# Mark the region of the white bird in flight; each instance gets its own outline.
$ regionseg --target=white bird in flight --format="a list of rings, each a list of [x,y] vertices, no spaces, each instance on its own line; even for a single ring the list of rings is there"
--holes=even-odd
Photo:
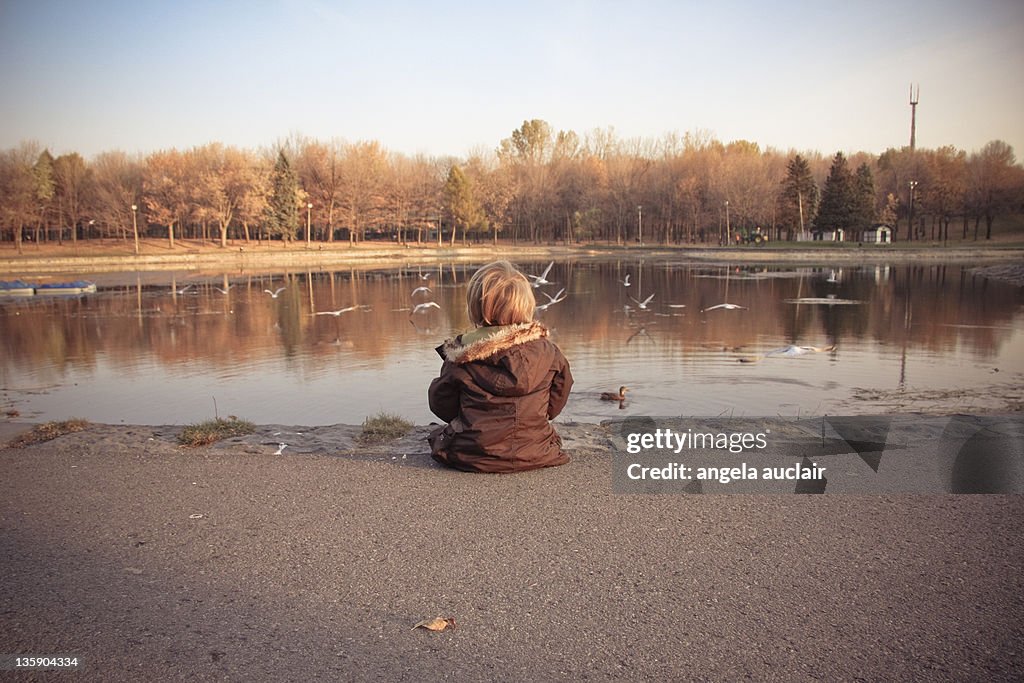
[[[655,295],[653,292],[649,297],[648,297],[642,302],[632,297],[630,297],[633,301],[637,303],[640,310],[647,310],[647,305],[651,302]]]
[[[624,279],[620,280],[621,284],[625,287],[629,287],[631,285],[630,280],[630,275],[631,274],[627,273]]]
[[[773,349],[761,355],[750,358],[741,358],[737,360],[742,363],[754,363],[771,356],[794,357],[812,353],[829,352],[835,350],[835,344],[824,347],[790,345]]]
[[[551,284],[555,284],[546,279],[553,265],[553,260],[546,268],[540,276],[528,275],[528,277],[533,279],[532,287],[536,288],[542,285]]]
[[[747,310],[747,307],[729,303],[723,303],[703,309],[702,308],[702,312],[704,312],[718,309],[735,310]]]
[[[190,284],[188,285],[187,285],[181,289],[177,290],[175,290],[177,294],[184,294],[187,290],[191,289],[194,285]]]
[[[347,307],[333,311],[328,311],[318,312],[313,315],[331,315],[337,317],[344,313],[359,309],[369,310],[369,306],[363,305],[352,305],[354,306]]]
[[[230,289],[234,286],[234,284],[230,284],[224,289],[215,286],[214,288],[221,293],[226,295]]]
[[[431,308],[442,308],[435,302],[427,302],[425,303],[417,304],[410,313],[410,316],[414,314],[420,313],[425,311]]]
[[[271,295],[271,297],[276,299],[280,293],[287,288],[283,286],[272,292],[268,289],[263,290],[267,293]]]
[[[425,286],[421,286],[414,289],[411,293],[411,297],[415,297],[419,293],[430,293],[431,289]]]
[[[536,306],[536,311],[544,311],[552,305],[560,302],[567,298],[566,296],[562,296],[566,289],[563,288],[558,291],[554,297],[553,297],[546,292],[540,292],[543,294],[549,299],[548,303],[539,305]]]

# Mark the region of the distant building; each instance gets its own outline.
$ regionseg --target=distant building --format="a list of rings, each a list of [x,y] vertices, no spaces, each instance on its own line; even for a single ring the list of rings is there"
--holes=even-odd
[[[865,243],[887,244],[892,242],[892,227],[882,224],[876,224],[876,225],[862,232],[861,241]]]
[[[813,241],[831,241],[840,242],[845,241],[845,230],[840,228],[838,229],[816,230],[813,231]]]

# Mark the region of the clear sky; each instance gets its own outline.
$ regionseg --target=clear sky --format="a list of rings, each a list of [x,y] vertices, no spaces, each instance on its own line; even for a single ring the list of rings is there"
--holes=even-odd
[[[494,148],[526,119],[543,118],[556,130],[613,129],[619,138],[657,138],[668,132],[707,131],[723,142],[742,138],[782,150],[876,152],[909,144],[909,85],[919,83],[917,145],[928,149],[950,144],[971,153],[993,139],[1005,140],[1024,159],[1024,3],[1020,0],[842,1],[586,2],[423,2],[284,0],[144,2],[0,0],[0,149],[33,139],[55,152],[148,151],[217,141],[248,148],[266,147],[294,133],[329,140],[377,140],[392,151],[461,156],[480,146]]]

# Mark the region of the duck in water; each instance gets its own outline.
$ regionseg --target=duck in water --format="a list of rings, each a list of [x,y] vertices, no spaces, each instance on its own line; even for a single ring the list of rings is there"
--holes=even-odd
[[[600,397],[601,400],[610,401],[624,401],[626,397],[625,395],[628,390],[627,386],[621,386],[617,394],[612,392],[603,392]]]

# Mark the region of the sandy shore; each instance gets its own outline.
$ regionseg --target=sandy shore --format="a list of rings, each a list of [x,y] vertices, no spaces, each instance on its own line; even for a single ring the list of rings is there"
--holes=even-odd
[[[1024,261],[1024,246],[1013,242],[977,244],[970,242],[918,246],[846,245],[838,248],[801,246],[781,248],[687,246],[682,247],[591,245],[565,246],[561,245],[503,244],[455,245],[368,243],[351,246],[346,243],[297,243],[290,247],[236,243],[224,248],[194,241],[179,241],[173,251],[162,241],[148,240],[138,256],[126,242],[112,241],[59,246],[26,246],[20,256],[12,249],[0,252],[0,280],[47,274],[72,274],[149,271],[212,271],[279,272],[283,269],[327,269],[343,267],[360,268],[432,263],[478,262],[498,257],[521,259],[568,258],[650,258],[716,262],[741,262],[850,265],[861,263],[1009,263]]]
[[[469,475],[439,468],[427,457],[423,426],[393,444],[367,448],[354,443],[357,428],[261,426],[256,434],[196,450],[176,445],[179,428],[101,425],[28,448],[0,448],[0,541],[3,545],[2,649],[9,654],[76,654],[82,658],[81,680],[409,680],[740,680],[1019,680],[1024,673],[1024,545],[1018,529],[1024,506],[1021,495],[629,495],[613,493],[609,429],[581,424],[559,426],[574,462],[560,468],[511,476]],[[434,634],[412,625],[434,616],[454,617],[458,628]],[[26,426],[5,422],[0,437],[3,444]],[[274,456],[279,439],[294,446]]]

